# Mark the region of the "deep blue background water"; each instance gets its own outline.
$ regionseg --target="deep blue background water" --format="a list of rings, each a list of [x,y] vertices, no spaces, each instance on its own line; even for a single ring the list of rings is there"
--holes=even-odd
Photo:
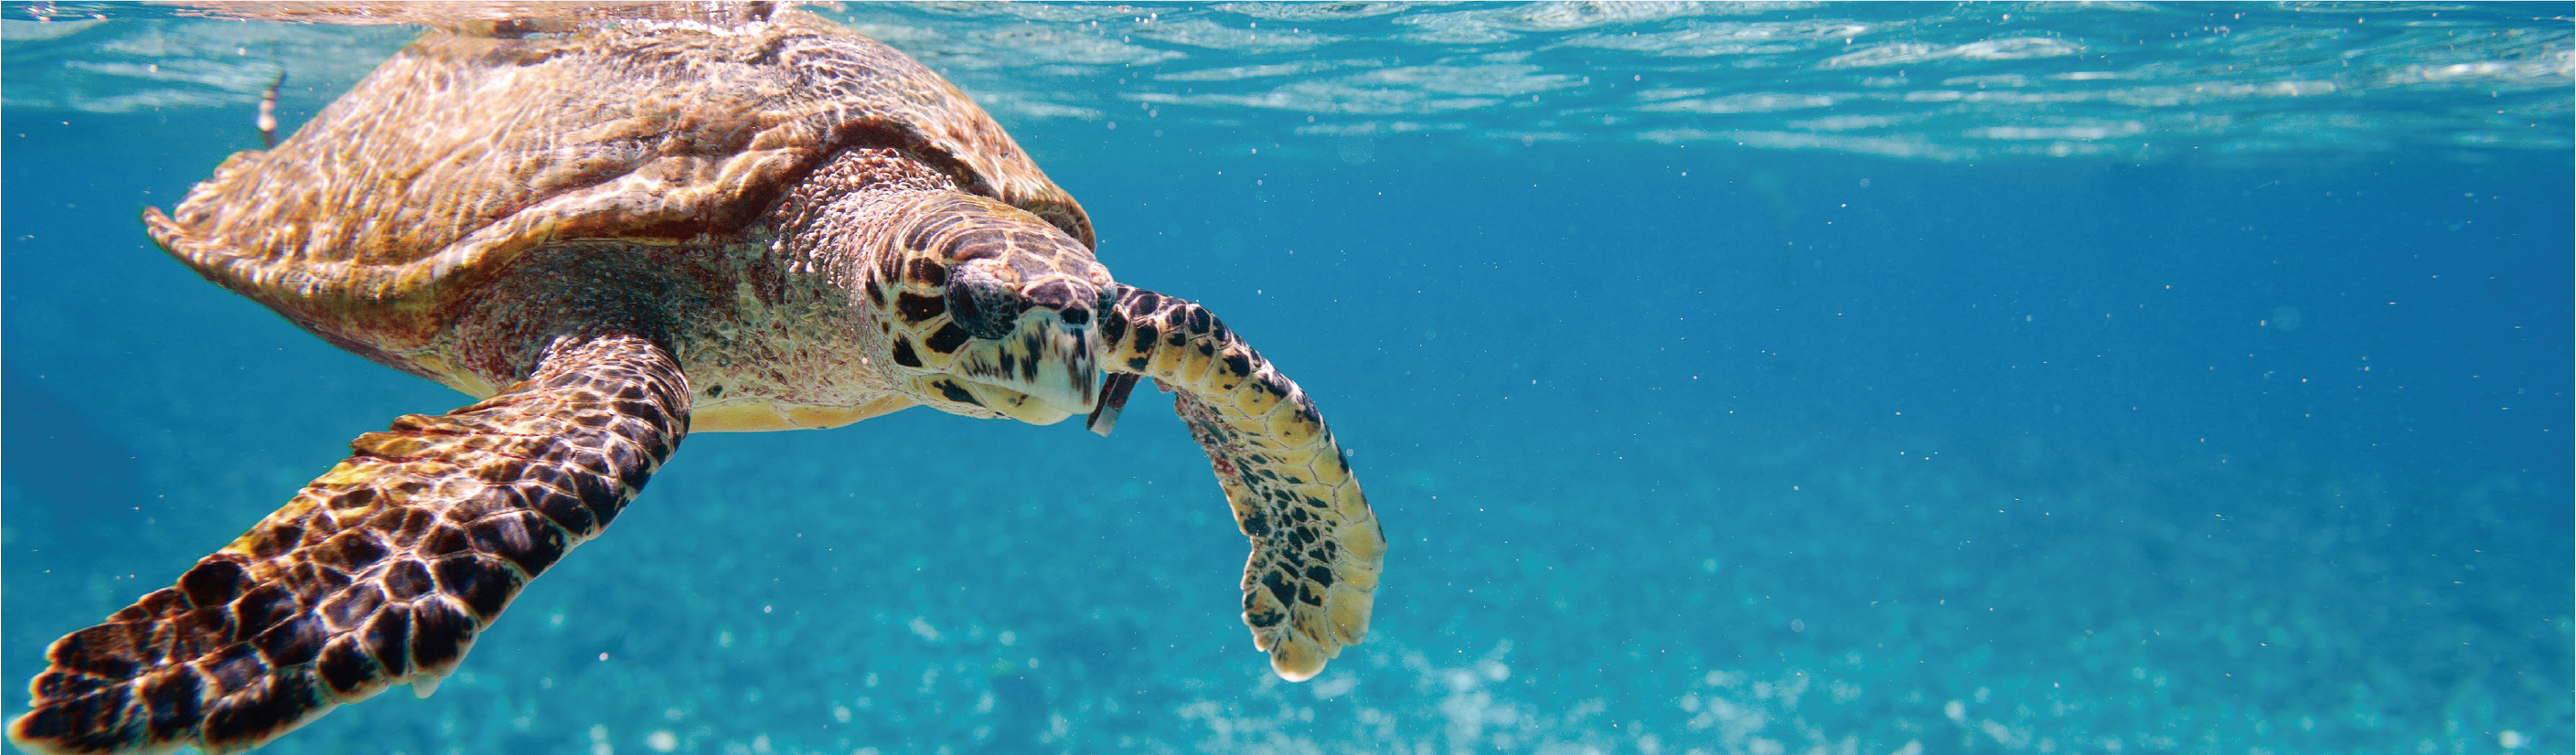
[[[2261,157],[1952,162],[1629,142],[1456,147],[1433,134],[1378,137],[1367,162],[1012,122],[1023,143],[1091,212],[1120,280],[1204,301],[1313,393],[1353,456],[1393,545],[1370,639],[1303,686],[1272,679],[1235,617],[1242,544],[1186,432],[1142,395],[1112,437],[913,411],[830,432],[695,436],[612,530],[532,585],[433,699],[396,694],[341,710],[271,746],[275,752],[655,752],[656,739],[687,752],[1395,751],[1860,753],[1981,752],[2569,752],[2571,745],[2570,401],[2571,157],[2567,150],[2293,152]],[[90,114],[17,108],[0,113],[1,454],[0,676],[31,678],[47,643],[157,588],[246,527],[396,414],[452,409],[463,397],[339,352],[195,276],[151,247],[135,217],[143,205],[168,206],[228,152],[256,146],[238,113]]]

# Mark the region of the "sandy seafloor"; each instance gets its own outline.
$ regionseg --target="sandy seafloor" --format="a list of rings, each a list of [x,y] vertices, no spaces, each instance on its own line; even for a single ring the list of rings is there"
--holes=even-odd
[[[610,753],[1465,752],[1918,755],[1925,753],[2565,753],[2571,751],[2570,150],[2465,146],[1959,160],[1652,141],[1463,141],[1443,131],[1237,144],[1002,113],[1024,144],[1091,212],[1120,280],[1204,301],[1312,393],[1348,448],[1392,543],[1370,638],[1303,685],[1271,677],[1236,616],[1243,545],[1200,456],[1159,398],[1140,394],[1113,437],[913,411],[829,432],[694,436],[611,530],[532,584],[433,698],[394,693],[334,712],[262,753]],[[20,712],[46,643],[168,583],[395,415],[456,407],[461,395],[339,352],[153,250],[136,219],[256,140],[242,106],[106,113],[15,105],[0,113],[6,373],[0,707]],[[305,115],[330,93],[289,99]]]

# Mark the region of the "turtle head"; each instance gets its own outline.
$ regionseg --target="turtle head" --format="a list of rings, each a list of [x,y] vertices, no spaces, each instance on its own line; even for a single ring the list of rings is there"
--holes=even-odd
[[[950,413],[980,417],[1005,416],[1044,426],[1093,409],[1098,399],[1096,322],[1112,280],[1087,247],[1056,227],[1013,207],[975,197],[957,197],[899,234],[878,279],[869,283],[868,297],[888,339],[883,360],[894,366],[898,385],[915,400]]]

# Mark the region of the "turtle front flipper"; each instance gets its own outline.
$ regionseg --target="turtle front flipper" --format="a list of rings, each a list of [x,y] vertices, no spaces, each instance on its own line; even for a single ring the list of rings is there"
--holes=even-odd
[[[220,754],[253,748],[330,710],[408,680],[425,697],[526,583],[610,522],[686,435],[690,393],[677,364],[664,348],[637,336],[557,339],[531,377],[488,399],[441,416],[410,415],[352,442],[354,453],[231,544],[102,624],[71,633],[49,646],[50,667],[32,682],[33,709],[11,724],[9,738],[30,751],[72,753],[168,752],[185,745]]]
[[[1176,409],[1206,453],[1241,528],[1254,546],[1242,582],[1245,621],[1280,676],[1293,682],[1310,679],[1344,647],[1360,642],[1366,631],[1386,547],[1381,530],[1339,447],[1307,395],[1200,305],[1145,290],[1115,285],[1114,303],[1100,319],[1101,366],[1110,372],[1146,376],[1177,389]]]

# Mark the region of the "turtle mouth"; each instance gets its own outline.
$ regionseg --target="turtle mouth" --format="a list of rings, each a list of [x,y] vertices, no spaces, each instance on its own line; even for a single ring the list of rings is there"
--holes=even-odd
[[[1073,415],[1089,413],[1097,403],[1098,387],[1094,337],[1089,323],[1068,324],[1053,310],[1033,307],[1020,318],[1013,329],[999,339],[974,339],[959,350],[949,371],[981,405],[1010,417],[1035,425],[1051,425]]]

